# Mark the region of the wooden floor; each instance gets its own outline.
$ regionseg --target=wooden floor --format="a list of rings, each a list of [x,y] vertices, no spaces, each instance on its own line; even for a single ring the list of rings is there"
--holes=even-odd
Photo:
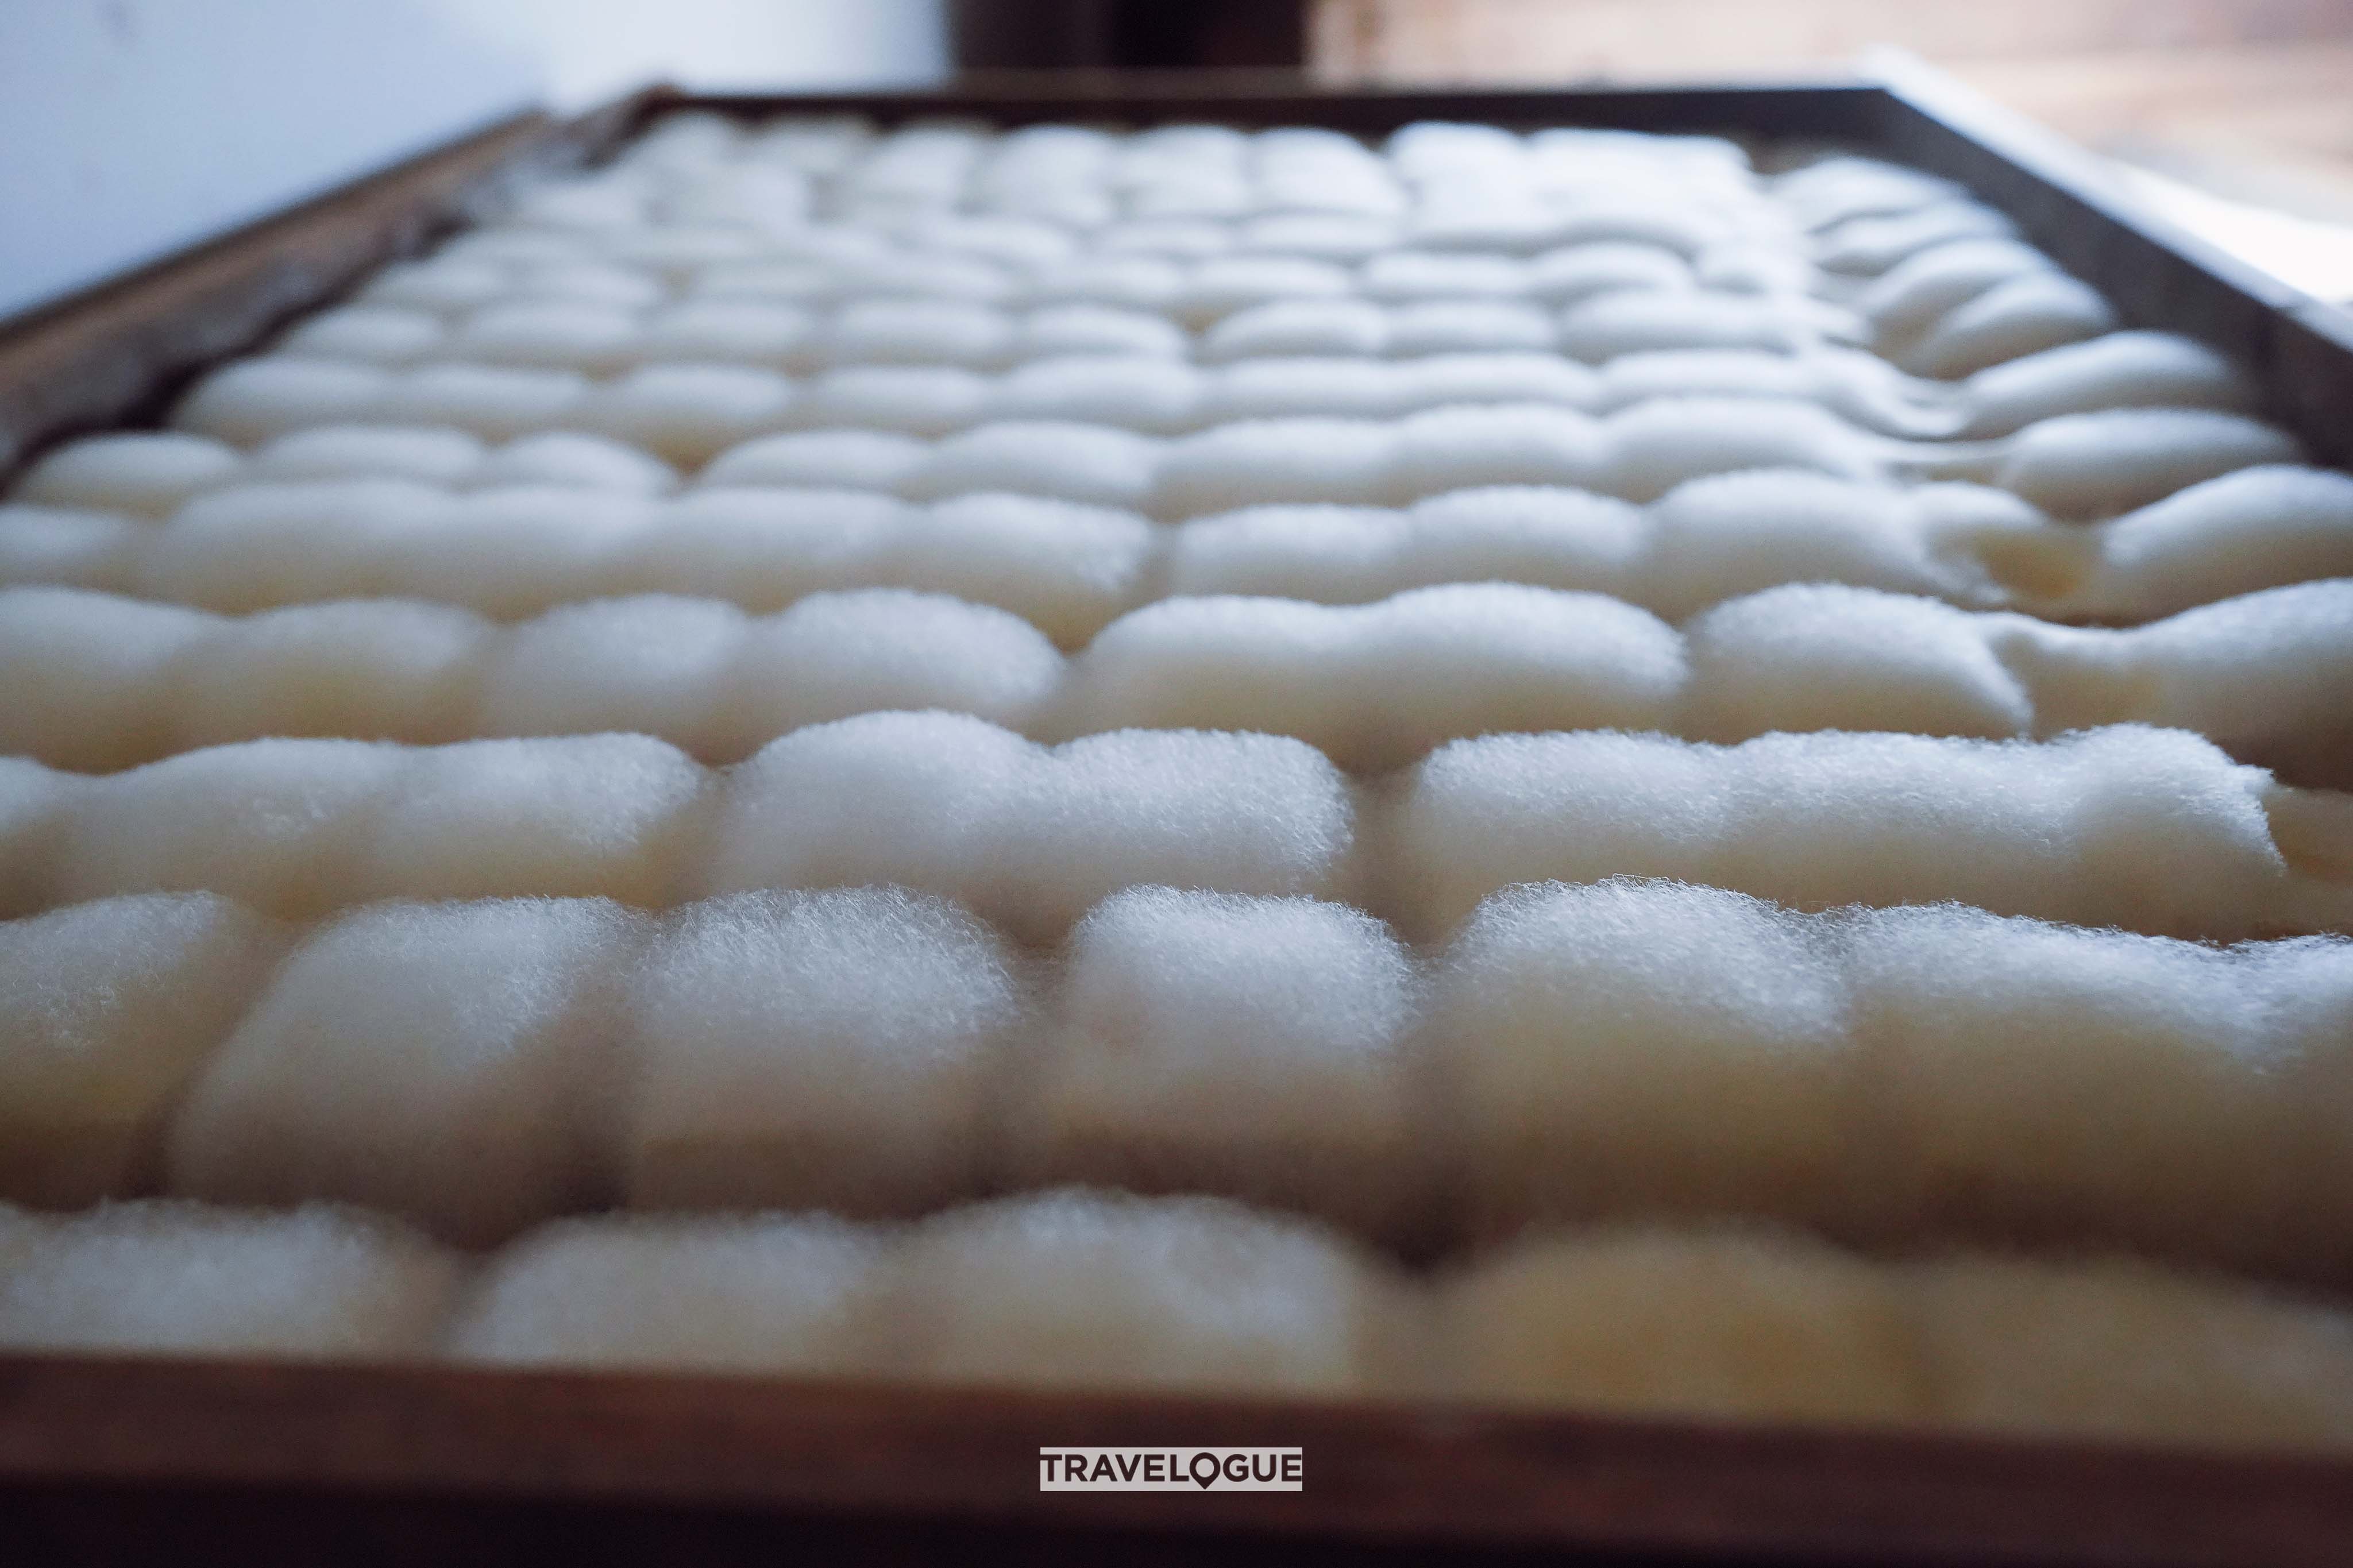
[[[1514,81],[1780,75],[1847,67],[1875,45],[1909,48],[1991,96],[2126,165],[2137,192],[2178,219],[2318,294],[2353,300],[2353,0],[1978,0],[1967,6],[1898,6],[1849,0],[1318,0],[1310,32],[1313,68],[1339,81]]]

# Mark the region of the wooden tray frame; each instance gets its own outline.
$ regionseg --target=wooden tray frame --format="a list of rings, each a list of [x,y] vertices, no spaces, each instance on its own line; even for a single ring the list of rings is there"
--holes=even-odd
[[[0,1552],[22,1563],[137,1561],[158,1550],[259,1561],[556,1549],[590,1560],[775,1561],[785,1552],[924,1562],[948,1552],[995,1560],[1102,1550],[1136,1562],[1537,1553],[1609,1560],[2328,1564],[2353,1563],[2353,1461],[1898,1433],[1839,1433],[1418,1406],[1086,1395],[696,1376],[136,1358],[0,1355]],[[1373,134],[1419,118],[1739,132],[1849,143],[1956,177],[2014,216],[2033,240],[2107,293],[2128,321],[2190,332],[2242,357],[2264,388],[2268,411],[2328,460],[2353,459],[2353,321],[2119,202],[2090,160],[1927,71],[1896,65],[1883,79],[1772,87],[1612,88],[1543,91],[1322,90],[1290,78],[992,78],[939,92],[697,97],[655,88],[571,122],[523,115],[189,252],[0,326],[0,475],[70,434],[156,417],[187,379],[485,209],[520,172],[596,157],[667,108],[1058,119],[1318,124]],[[1303,1494],[1039,1494],[1035,1464],[1043,1445],[1303,1445],[1311,1480]]]

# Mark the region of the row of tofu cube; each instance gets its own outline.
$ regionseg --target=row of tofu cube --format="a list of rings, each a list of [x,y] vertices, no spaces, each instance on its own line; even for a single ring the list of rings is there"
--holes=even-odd
[[[1405,1275],[1316,1228],[1208,1199],[1151,1200],[1068,1191],[960,1209],[913,1226],[848,1224],[824,1216],[594,1218],[554,1224],[480,1259],[452,1255],[363,1214],[312,1208],[280,1214],[134,1203],[60,1220],[0,1207],[0,1343],[16,1348],[324,1358],[448,1358],[469,1365],[653,1369],[857,1379],[876,1384],[1409,1399],[1624,1415],[1888,1426],[2271,1450],[2341,1449],[2353,1436],[2353,1321],[2338,1307],[2112,1257],[2057,1259],[1965,1252],[1883,1264],[1774,1231],[1609,1227],[1537,1235],[1431,1275]]]
[[[1628,879],[1522,885],[1486,901],[1444,948],[1416,951],[1363,910],[1327,901],[1132,887],[1103,900],[1053,949],[1027,948],[947,900],[888,886],[723,895],[655,918],[599,899],[376,904],[299,927],[212,894],[129,895],[0,923],[0,1195],[60,1206],[154,1191],[232,1203],[360,1202],[477,1247],[579,1211],[822,1209],[867,1217],[920,1214],[989,1194],[1087,1183],[1151,1193],[1209,1192],[1315,1215],[1366,1239],[1423,1255],[1566,1220],[1756,1217],[1884,1248],[1960,1240],[2124,1248],[2343,1287],[2353,1260],[2353,942],[2336,936],[2214,946],[1933,905],[1807,914],[1716,889]]]

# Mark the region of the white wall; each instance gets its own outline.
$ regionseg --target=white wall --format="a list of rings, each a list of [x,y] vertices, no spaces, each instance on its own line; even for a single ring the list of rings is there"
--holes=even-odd
[[[574,110],[656,78],[707,86],[847,84],[932,79],[946,68],[941,0],[0,0],[0,317],[71,291],[539,100]]]
[[[497,45],[520,49],[536,60],[550,100],[565,108],[586,107],[657,77],[700,87],[872,85],[934,80],[948,71],[946,32],[941,0],[423,0],[472,35]]]

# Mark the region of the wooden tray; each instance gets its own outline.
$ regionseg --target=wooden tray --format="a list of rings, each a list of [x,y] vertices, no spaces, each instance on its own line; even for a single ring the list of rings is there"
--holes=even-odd
[[[780,1562],[803,1554],[921,1561],[1115,1552],[1123,1560],[1476,1557],[1574,1552],[1581,1561],[2343,1564],[2353,1561],[2353,1463],[1899,1434],[1835,1433],[1399,1406],[1068,1395],[664,1375],[0,1355],[0,1559],[28,1563],[237,1554],[241,1560],[450,1560],[563,1551],[586,1561]],[[0,328],[0,475],[67,435],[156,417],[188,378],[462,222],[521,170],[595,157],[666,108],[975,115],[1006,122],[1054,119],[1319,124],[1375,134],[1420,118],[1740,132],[1844,142],[1955,177],[2013,216],[2034,241],[2105,292],[2128,321],[2193,333],[2242,358],[2265,389],[2269,413],[2329,461],[2353,459],[2353,322],[2116,201],[2091,162],[1935,77],[1905,70],[1887,79],[1806,85],[1532,91],[1321,91],[1287,79],[999,78],[938,93],[695,97],[654,89],[568,124],[527,115]],[[1040,1494],[1037,1450],[1048,1445],[1303,1446],[1309,1483],[1302,1494]]]

